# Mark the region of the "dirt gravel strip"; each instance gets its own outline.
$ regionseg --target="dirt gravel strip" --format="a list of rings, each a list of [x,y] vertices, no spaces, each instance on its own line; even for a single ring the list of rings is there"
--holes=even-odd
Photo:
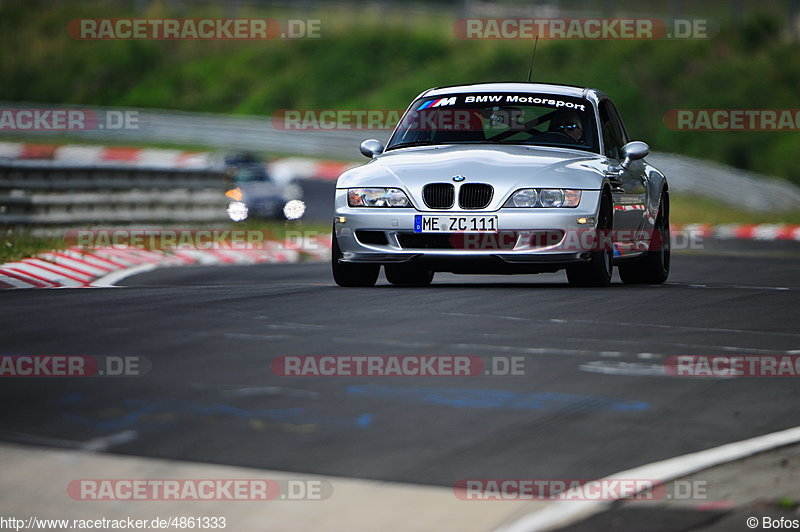
[[[77,444],[75,449],[46,448],[0,443],[0,461],[5,464],[0,485],[0,515],[22,519],[34,516],[40,519],[123,519],[130,517],[137,519],[169,518],[179,516],[226,517],[226,530],[311,531],[325,530],[354,532],[428,530],[446,531],[491,530],[517,513],[531,511],[542,503],[509,500],[498,504],[485,504],[459,500],[449,487],[428,486],[315,475],[159,459],[111,455],[87,451]],[[76,500],[68,491],[71,482],[81,479],[266,479],[280,483],[289,481],[324,482],[330,487],[330,496],[322,500],[217,500]]]

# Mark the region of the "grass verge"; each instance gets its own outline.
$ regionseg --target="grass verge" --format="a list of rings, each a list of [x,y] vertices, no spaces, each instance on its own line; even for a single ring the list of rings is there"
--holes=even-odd
[[[800,224],[800,209],[780,212],[755,212],[738,209],[730,205],[707,198],[698,196],[671,193],[670,198],[671,205],[670,220],[673,224],[703,223],[710,224]]]

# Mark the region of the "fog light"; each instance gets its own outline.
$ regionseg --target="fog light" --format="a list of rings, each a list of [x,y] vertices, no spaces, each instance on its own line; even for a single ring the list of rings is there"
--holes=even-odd
[[[338,216],[336,219],[337,222],[340,223],[346,223],[347,220],[345,216]]]
[[[594,225],[595,221],[595,217],[581,217],[577,218],[577,223],[580,224],[589,224]]]

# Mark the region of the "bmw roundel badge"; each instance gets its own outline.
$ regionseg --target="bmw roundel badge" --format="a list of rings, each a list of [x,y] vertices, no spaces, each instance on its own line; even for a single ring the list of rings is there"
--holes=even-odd
[[[466,179],[465,176],[461,175],[456,175],[452,177],[452,180],[455,182],[461,182],[465,180]]]

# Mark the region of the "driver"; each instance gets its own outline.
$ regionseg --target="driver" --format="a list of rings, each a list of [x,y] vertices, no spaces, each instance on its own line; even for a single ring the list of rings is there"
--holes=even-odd
[[[583,144],[583,132],[582,121],[578,113],[574,111],[565,111],[553,117],[550,123],[550,131],[554,131],[564,133],[578,143]]]

